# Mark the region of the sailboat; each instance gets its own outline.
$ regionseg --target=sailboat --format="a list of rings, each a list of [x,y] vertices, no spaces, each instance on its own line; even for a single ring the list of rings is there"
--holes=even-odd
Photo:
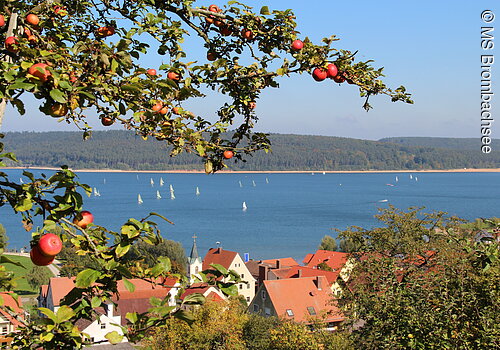
[[[322,174],[325,175],[326,175],[326,172],[324,170]]]
[[[155,185],[154,184],[154,182],[152,178],[151,177],[150,182],[151,186]]]
[[[396,182],[400,181],[398,180],[398,176],[395,177],[395,182]]]
[[[174,190],[172,185],[170,183],[170,197],[173,201],[175,199]]]
[[[157,189],[156,193],[156,197],[157,199],[161,199],[162,198],[159,191]]]
[[[256,184],[254,180],[252,180],[252,183],[253,187],[256,187]]]
[[[415,181],[418,181],[418,177],[415,176]]]
[[[106,184],[106,178],[103,179],[103,184]]]
[[[140,194],[138,194],[138,204],[142,204],[143,202],[143,201]]]
[[[136,179],[139,180],[139,176],[137,175],[136,174]]]
[[[239,183],[240,188],[244,186],[242,184],[240,180]]]
[[[245,200],[242,205],[242,210],[245,211],[247,210],[247,206]]]
[[[200,192],[198,186],[196,188],[196,192],[195,192],[198,197],[200,194]]]
[[[413,179],[412,175],[410,173],[409,178],[412,179]]]
[[[388,200],[386,199],[382,199],[384,200],[380,200],[377,202],[381,203],[388,202]]]
[[[160,183],[160,186],[163,186],[164,185],[164,181],[162,177],[160,179],[159,185]]]
[[[19,179],[19,180],[22,185],[24,182],[22,178]]]
[[[100,196],[100,195],[96,188],[94,186],[93,191],[93,195],[96,196]]]
[[[266,176],[266,184],[270,183],[269,182],[268,178]]]

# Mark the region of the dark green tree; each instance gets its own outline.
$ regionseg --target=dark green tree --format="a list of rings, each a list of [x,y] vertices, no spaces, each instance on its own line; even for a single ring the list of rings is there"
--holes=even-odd
[[[162,242],[156,245],[151,245],[143,242],[139,242],[132,247],[126,257],[129,259],[136,261],[140,258],[147,267],[152,267],[158,263],[158,257],[168,257],[172,263],[172,272],[183,274],[185,274],[187,261],[185,251],[181,243],[171,240],[163,240]]]
[[[318,248],[319,249],[331,251],[337,251],[338,247],[336,239],[331,236],[327,235],[325,235],[322,239],[322,240]]]
[[[48,269],[47,267],[41,266],[36,266],[36,265],[32,267],[32,268],[26,275],[26,279],[28,283],[33,290],[38,291],[41,285],[48,284],[50,279],[52,275]]]

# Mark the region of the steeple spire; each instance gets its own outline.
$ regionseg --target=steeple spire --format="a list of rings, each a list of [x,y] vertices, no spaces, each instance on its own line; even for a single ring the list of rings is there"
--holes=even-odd
[[[201,258],[200,258],[197,250],[196,239],[197,237],[195,233],[192,238],[193,238],[193,243],[189,259],[189,263],[192,264],[197,260],[201,260]]]

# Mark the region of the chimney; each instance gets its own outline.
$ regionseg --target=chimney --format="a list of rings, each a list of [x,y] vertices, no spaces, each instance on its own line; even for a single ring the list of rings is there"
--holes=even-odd
[[[328,284],[325,276],[316,276],[314,280],[314,282],[318,290],[327,289],[328,289]]]
[[[299,268],[298,271],[298,278],[301,278],[302,276],[302,269]]]
[[[268,270],[268,266],[264,265],[259,265],[259,274],[258,281],[260,286],[263,282],[263,281],[267,280]]]
[[[280,269],[281,266],[280,261],[278,258],[276,261],[276,269]]]
[[[220,254],[222,252],[222,248],[220,247],[218,247],[216,251],[217,254]]]

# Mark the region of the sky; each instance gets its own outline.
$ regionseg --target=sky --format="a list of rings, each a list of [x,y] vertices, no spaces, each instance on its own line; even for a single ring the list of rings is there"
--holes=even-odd
[[[481,26],[493,26],[500,37],[500,4],[496,1],[415,1],[363,0],[354,2],[338,1],[318,1],[269,0],[244,2],[258,10],[265,4],[271,9],[294,9],[300,38],[307,36],[316,43],[334,33],[340,39],[334,47],[358,52],[358,60],[374,59],[374,67],[384,67],[384,82],[393,89],[403,84],[413,96],[414,104],[394,103],[386,96],[376,96],[371,99],[373,109],[367,112],[362,108],[364,100],[355,86],[344,84],[340,86],[332,81],[315,82],[309,74],[280,79],[280,89],[267,89],[258,101],[256,111],[259,117],[255,130],[265,132],[335,136],[374,140],[386,137],[412,136],[449,137],[480,137],[480,100],[481,54],[485,54],[481,47]],[[1,131],[26,131],[77,130],[75,126],[59,123],[51,117],[43,116],[33,103],[24,117],[8,108]],[[221,102],[220,97],[211,96],[191,103],[194,113],[215,113]],[[485,10],[490,10],[498,16],[491,24],[482,23],[481,14]],[[494,64],[492,72],[493,91],[496,92],[500,62],[498,57],[498,63]],[[498,109],[496,99],[500,104],[500,89],[493,98],[493,115]],[[492,138],[500,138],[500,126],[493,125]],[[485,53],[497,55],[500,38],[495,49]],[[159,65],[156,58],[146,63],[152,66]],[[199,4],[208,5],[213,2],[199,0]],[[94,122],[96,131],[104,128]],[[190,47],[194,51],[203,49],[196,46]]]

